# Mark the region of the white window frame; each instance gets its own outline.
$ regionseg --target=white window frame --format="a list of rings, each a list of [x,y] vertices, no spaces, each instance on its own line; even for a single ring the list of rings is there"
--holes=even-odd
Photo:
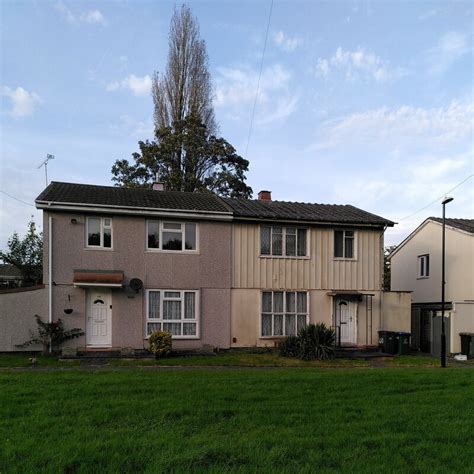
[[[306,325],[309,325],[310,305],[310,292],[305,290],[287,290],[279,289],[277,290],[269,289],[260,291],[259,314],[259,339],[268,339],[283,338],[287,337],[285,323],[286,314],[290,314],[295,315],[295,330],[297,335],[297,314],[301,315],[302,313],[297,311],[297,293],[306,293]],[[283,312],[273,313],[273,296],[275,292],[283,292]],[[268,314],[272,316],[272,335],[262,335],[263,324],[262,323],[262,314]],[[283,315],[283,335],[274,335],[274,320],[275,314],[279,315]],[[272,293],[272,312],[263,312],[263,293]],[[295,293],[295,312],[286,312],[286,293]]]
[[[160,324],[161,330],[163,330],[163,323],[196,323],[196,335],[172,335],[172,340],[189,339],[200,339],[200,291],[198,290],[184,289],[186,290],[166,288],[168,289],[146,289],[146,305],[145,329],[144,327],[145,335],[145,339],[149,338],[150,334],[148,334],[148,323],[155,323]],[[163,319],[163,311],[164,293],[167,292],[179,292],[180,294],[179,298],[166,297],[166,301],[181,301],[182,318],[179,320],[175,320]],[[185,319],[184,316],[185,307],[184,309],[185,293],[195,293],[195,319]],[[160,292],[160,318],[150,318],[149,315],[150,297],[149,296],[151,292]]]
[[[350,229],[333,229],[333,260],[343,260],[350,261],[357,260],[357,242],[358,234],[357,230],[348,228]],[[353,257],[345,257],[345,245],[346,231],[353,232],[353,238],[352,236],[353,244]],[[336,257],[335,254],[336,250],[335,245],[335,236],[337,231],[343,232],[343,257]]]
[[[274,258],[297,259],[310,259],[310,230],[308,227],[295,225],[283,225],[263,224],[260,225],[259,244],[259,256],[262,258]],[[292,227],[296,229],[296,254],[298,247],[298,230],[306,230],[306,254],[301,256],[297,255],[286,255],[286,237],[287,227]],[[272,255],[273,247],[273,227],[282,227],[282,255]],[[270,254],[261,254],[262,244],[262,227],[270,227]]]
[[[424,255],[419,255],[417,258],[417,265],[418,267],[417,271],[418,279],[428,279],[430,275],[429,268],[430,255],[428,254],[422,254]],[[423,269],[424,271],[422,273],[422,263],[423,265]],[[427,264],[428,261],[428,266]],[[428,267],[428,272],[427,270]]]
[[[91,250],[95,249],[104,250],[113,250],[113,221],[112,217],[92,216],[87,216],[86,218],[85,247]],[[89,223],[90,219],[96,219],[100,220],[100,245],[89,245]],[[104,247],[104,229],[110,228],[111,234],[111,247]],[[110,219],[110,226],[105,225],[105,219]]]
[[[174,253],[199,254],[199,225],[197,222],[187,221],[159,220],[157,219],[146,219],[145,245],[146,251],[151,252]],[[174,232],[181,235],[182,243],[182,250],[174,250],[162,249],[163,239],[163,232]],[[185,246],[185,228],[186,224],[194,224],[196,229],[196,249],[188,250],[184,248]],[[150,222],[158,223],[159,227],[159,248],[149,247],[148,244],[148,230]],[[164,225],[166,223],[181,224],[181,230],[170,229],[166,229]]]

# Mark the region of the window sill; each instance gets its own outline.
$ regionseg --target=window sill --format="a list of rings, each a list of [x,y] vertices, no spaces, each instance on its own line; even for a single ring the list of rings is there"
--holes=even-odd
[[[85,247],[84,250],[89,251],[104,251],[109,252],[114,250],[113,248],[99,247]]]
[[[146,249],[145,251],[146,253],[157,254],[165,254],[186,255],[200,255],[200,252],[196,250],[183,251],[175,250],[171,250],[151,249]]]
[[[179,340],[197,340],[201,339],[200,336],[172,336],[172,341]],[[144,340],[148,341],[150,337],[151,336],[146,336]]]
[[[283,256],[263,255],[259,255],[259,258],[266,259],[279,259],[292,260],[290,259],[297,260],[309,260],[310,258],[310,256]]]
[[[421,276],[417,277],[417,280],[425,280],[429,279],[429,276],[427,276],[419,277]]]
[[[333,260],[334,261],[352,262],[356,262],[359,260],[356,258],[350,258],[334,257]]]
[[[268,340],[283,340],[290,336],[286,336],[282,335],[280,336],[259,336],[259,339]]]

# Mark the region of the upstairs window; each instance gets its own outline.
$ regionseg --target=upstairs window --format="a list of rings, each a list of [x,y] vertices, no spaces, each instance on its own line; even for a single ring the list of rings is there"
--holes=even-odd
[[[429,254],[424,255],[418,256],[418,277],[421,278],[427,278],[429,277],[430,265],[430,261]]]
[[[184,223],[168,221],[163,221],[147,220],[147,250],[156,250],[182,252],[189,251],[194,253],[197,249],[197,225],[194,223]]]
[[[261,245],[261,255],[266,256],[303,257],[307,255],[307,229],[290,226],[261,226],[261,237],[260,241]]]
[[[96,248],[112,248],[112,219],[103,217],[102,218],[96,217],[87,217],[87,247]]]
[[[337,258],[354,259],[354,250],[355,232],[351,230],[334,230],[334,257]]]

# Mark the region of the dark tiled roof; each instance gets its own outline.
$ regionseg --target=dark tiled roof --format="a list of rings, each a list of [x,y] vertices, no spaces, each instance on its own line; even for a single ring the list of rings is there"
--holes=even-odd
[[[277,201],[268,201],[236,199],[224,198],[224,200],[233,210],[235,217],[244,218],[253,218],[273,220],[283,220],[336,223],[382,225],[394,226],[394,222],[362,210],[350,205],[332,205]]]
[[[462,230],[469,233],[474,233],[474,219],[451,218],[446,218],[446,225]],[[432,217],[428,218],[439,223],[443,222],[442,218],[436,217]]]
[[[149,189],[135,188],[127,188],[56,182],[52,182],[36,199],[36,203],[47,202],[67,204],[111,206],[129,208],[146,208],[151,210],[162,209],[181,211],[211,212],[232,213],[236,218],[245,219],[279,220],[352,224],[386,225],[393,226],[393,222],[350,205],[333,205],[275,201],[268,201],[222,198],[210,193],[190,193],[174,191],[157,191]]]
[[[150,189],[103,186],[57,182],[53,182],[37,197],[36,202],[44,201],[57,203],[90,205],[113,206],[139,208],[160,209],[178,210],[178,211],[230,212],[221,199],[210,193],[194,193],[171,191],[157,191]]]

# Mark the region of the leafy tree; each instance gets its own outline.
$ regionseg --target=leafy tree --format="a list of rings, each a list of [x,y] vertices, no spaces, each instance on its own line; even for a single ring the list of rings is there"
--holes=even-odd
[[[156,141],[139,141],[140,153],[133,153],[134,164],[130,164],[128,160],[118,160],[112,167],[113,181],[120,185],[131,187],[147,187],[157,178],[164,183],[167,189],[192,192],[208,190],[222,196],[250,198],[253,190],[245,184],[245,173],[248,169],[249,162],[237,154],[235,149],[225,139],[209,135],[206,127],[196,115],[190,115],[183,120],[175,123],[173,127],[166,127],[158,130]]]
[[[184,5],[179,9],[175,9],[170,25],[168,58],[166,71],[161,75],[155,71],[152,84],[152,92],[155,110],[154,111],[155,127],[156,131],[173,125],[182,121],[189,115],[194,114],[198,115],[210,134],[215,134],[217,129],[212,102],[212,87],[210,74],[208,68],[208,59],[205,41],[200,38],[199,25],[188,6]]]
[[[112,168],[112,179],[118,186],[137,187],[148,187],[156,180],[162,181],[167,189],[192,192],[208,190],[223,196],[241,197],[248,198],[252,193],[251,188],[245,184],[245,174],[248,170],[248,161],[238,155],[233,147],[223,138],[217,136],[217,129],[212,102],[212,87],[205,42],[200,37],[199,26],[189,7],[183,5],[180,9],[175,9],[170,27],[168,61],[164,74],[154,73],[152,91],[154,105],[155,139],[150,141],[139,141],[140,152],[131,155],[135,163],[130,163],[127,159],[117,160]]]
[[[391,262],[388,257],[396,248],[398,246],[394,245],[391,245],[393,246],[389,246],[385,247],[384,252],[384,262],[383,285],[383,290],[386,291],[390,291],[391,281]]]
[[[32,219],[28,224],[28,229],[25,236],[22,240],[16,231],[10,238],[7,243],[8,250],[6,252],[0,251],[0,259],[5,263],[13,265],[19,269],[23,277],[25,285],[35,285],[42,282],[43,246],[43,236],[41,232],[37,232],[35,223]]]

